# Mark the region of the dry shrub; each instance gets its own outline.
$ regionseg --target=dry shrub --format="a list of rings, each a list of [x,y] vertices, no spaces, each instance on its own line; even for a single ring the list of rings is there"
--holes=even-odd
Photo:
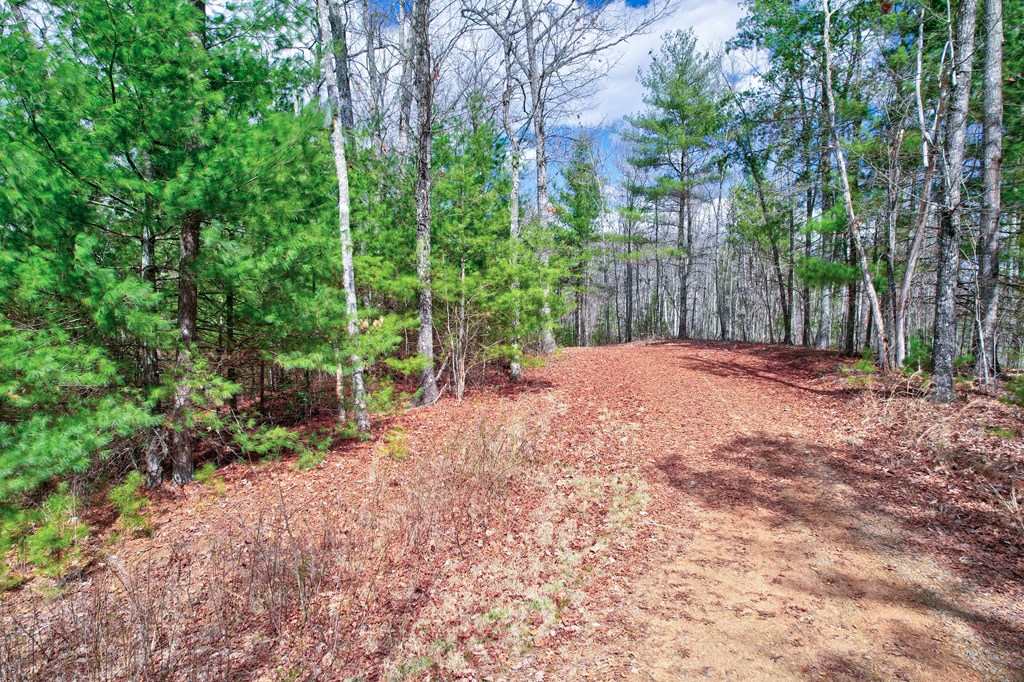
[[[941,502],[957,501],[969,506],[980,504],[1000,517],[1008,530],[1018,533],[1017,542],[1024,537],[1024,523],[1021,510],[1021,486],[1024,482],[1024,417],[1019,408],[979,393],[970,393],[966,401],[951,405],[937,405],[910,393],[904,394],[894,391],[882,401],[874,394],[861,395],[864,419],[861,431],[876,444],[876,450],[887,455],[886,466],[894,473],[920,481],[921,485],[933,488],[932,495]],[[947,500],[952,491],[958,491],[960,500]]]
[[[303,679],[332,678],[345,672],[372,670],[400,640],[446,554],[472,552],[471,538],[485,529],[530,447],[525,428],[505,426],[480,427],[461,436],[431,456],[418,455],[402,462],[377,461],[364,494],[354,504],[340,495],[327,505],[303,506],[304,500],[290,498],[279,488],[276,508],[253,520],[239,519],[232,529],[174,547],[163,556],[155,549],[129,566],[111,554],[98,563],[83,581],[69,585],[55,597],[26,593],[0,606],[0,680],[249,680],[258,669]]]

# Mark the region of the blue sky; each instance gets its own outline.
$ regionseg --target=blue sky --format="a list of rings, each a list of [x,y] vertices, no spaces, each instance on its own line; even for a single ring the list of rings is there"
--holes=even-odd
[[[743,14],[738,0],[683,0],[675,12],[658,23],[649,34],[636,37],[626,43],[616,55],[617,61],[600,90],[593,99],[592,106],[587,106],[575,122],[590,127],[612,125],[624,116],[642,109],[643,88],[638,80],[638,71],[649,63],[651,53],[660,49],[663,35],[669,31],[692,29],[702,49],[720,49],[736,33],[736,24]],[[629,6],[642,6],[654,0],[626,0]]]

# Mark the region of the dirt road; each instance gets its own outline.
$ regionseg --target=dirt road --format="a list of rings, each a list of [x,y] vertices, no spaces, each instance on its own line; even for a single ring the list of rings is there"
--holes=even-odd
[[[1021,652],[1005,642],[1021,642],[1020,610],[918,549],[895,510],[865,498],[857,442],[849,427],[857,417],[841,384],[821,382],[820,373],[835,371],[838,357],[775,347],[663,343],[567,351],[564,358],[540,373],[553,387],[550,396],[570,424],[555,427],[554,439],[576,443],[608,418],[619,420],[625,432],[620,457],[639,463],[650,486],[651,503],[643,523],[642,567],[612,583],[605,597],[594,597],[594,622],[580,645],[549,659],[556,677],[652,680],[1020,680]]]
[[[936,680],[1024,680],[1024,614],[1018,544],[1007,535],[978,536],[995,518],[960,506],[947,487],[967,479],[942,476],[925,485],[886,464],[892,439],[876,438],[868,401],[837,374],[839,356],[794,348],[692,342],[571,349],[515,385],[499,380],[475,389],[462,403],[447,398],[428,408],[402,411],[378,426],[374,441],[345,440],[323,463],[306,472],[289,461],[237,462],[218,470],[221,483],[161,491],[153,500],[154,534],[118,543],[107,561],[137,567],[136,580],[174,593],[220,593],[232,637],[222,637],[221,622],[198,601],[193,611],[167,610],[198,652],[218,646],[226,679],[555,681],[570,680]],[[308,621],[298,617],[300,603],[290,580],[253,579],[246,563],[227,564],[213,548],[255,546],[281,566],[319,560],[323,575],[345,577],[320,588]],[[135,628],[133,601],[114,611],[122,625],[97,638],[115,646]],[[102,568],[81,583],[82,607],[103,602]],[[270,615],[295,611],[290,626],[275,630]],[[65,677],[92,680],[88,660]],[[278,552],[267,537],[289,538]],[[195,679],[183,666],[177,679]]]

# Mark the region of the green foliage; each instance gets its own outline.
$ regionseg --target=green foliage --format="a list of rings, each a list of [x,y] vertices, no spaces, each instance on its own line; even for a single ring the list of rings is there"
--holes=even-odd
[[[63,577],[73,570],[82,568],[87,560],[82,542],[89,536],[89,528],[78,519],[79,502],[66,483],[61,483],[55,492],[48,496],[39,511],[34,517],[31,531],[25,537],[23,543],[25,559],[42,575],[48,577]]]
[[[818,257],[803,257],[797,267],[796,272],[800,279],[810,287],[837,286],[842,286],[859,281],[860,277],[860,272],[858,267],[845,262],[826,261]]]
[[[304,446],[301,436],[297,431],[280,426],[257,425],[251,419],[244,428],[240,426],[234,428],[233,433],[235,441],[244,455],[261,459],[276,460],[281,458],[287,452],[300,452]]]
[[[297,459],[295,465],[296,470],[306,471],[314,468],[322,463],[328,454],[327,450],[315,449],[305,449]]]
[[[474,367],[493,357],[495,347],[507,346],[514,337],[522,338],[541,330],[544,291],[558,277],[559,265],[542,266],[537,253],[553,246],[551,231],[544,234],[531,225],[522,226],[521,241],[510,240],[510,216],[508,200],[511,183],[506,164],[506,143],[479,95],[471,95],[464,109],[444,125],[434,143],[435,181],[433,195],[432,261],[436,327],[441,339],[441,349],[452,364],[453,374],[462,379]],[[558,301],[553,301],[553,315],[558,315]]]
[[[1017,433],[1013,430],[1005,427],[991,426],[986,426],[986,432],[997,437],[1009,440],[1017,438]]]
[[[604,209],[604,201],[601,191],[602,185],[593,141],[587,137],[582,137],[574,142],[569,166],[562,171],[563,186],[556,192],[555,210],[558,220],[556,238],[562,248],[570,272],[574,272],[588,262],[592,243],[597,235],[597,222]]]
[[[19,328],[0,317],[0,411],[5,417],[0,424],[0,502],[31,491],[55,477],[85,470],[94,454],[101,452],[119,435],[128,435],[136,429],[155,423],[135,392],[121,387],[116,366],[103,349],[54,326],[42,329]]]
[[[308,470],[320,465],[326,458],[329,453],[331,445],[333,441],[333,436],[329,431],[325,434],[314,433],[310,436],[300,452],[295,464],[295,468],[301,471]]]
[[[869,348],[864,348],[861,357],[854,365],[854,369],[858,372],[868,375],[874,374],[877,368],[876,365],[876,358],[874,352]]]
[[[400,461],[406,458],[409,454],[407,443],[408,435],[407,431],[400,426],[396,426],[383,438],[383,452],[386,456],[395,461]]]
[[[630,135],[637,148],[631,163],[639,167],[662,169],[666,171],[655,190],[663,193],[678,192],[686,187],[675,183],[690,181],[684,169],[672,168],[689,149],[705,149],[724,123],[724,99],[718,79],[717,62],[710,54],[698,50],[696,38],[691,31],[676,31],[665,34],[660,52],[654,56],[648,70],[640,76],[646,90],[644,101],[649,110],[640,116],[628,119],[635,130]]]
[[[378,382],[376,387],[367,393],[367,407],[372,414],[391,415],[395,414],[409,404],[411,397],[408,393],[396,390],[394,382],[387,378],[382,378]]]
[[[548,358],[541,355],[524,355],[521,360],[521,366],[523,370],[545,367],[548,362]]]
[[[931,341],[922,334],[918,333],[911,336],[907,341],[907,350],[903,365],[904,369],[914,372],[917,371],[930,371],[932,364],[932,350]]]
[[[975,361],[975,355],[967,353],[954,358],[953,363],[954,372],[960,373],[974,365]]]
[[[221,495],[227,492],[227,485],[223,478],[217,474],[218,468],[214,462],[206,462],[194,472],[194,478],[195,482],[201,485],[210,486],[216,494]]]
[[[337,241],[321,210],[325,185],[317,183],[328,155],[318,111],[294,113],[288,93],[300,88],[305,77],[300,57],[286,55],[304,14],[257,2],[212,9],[206,18],[187,0],[74,0],[68,3],[25,7],[31,24],[36,11],[46,12],[46,32],[20,31],[14,23],[0,35],[0,122],[5,132],[0,154],[0,344],[0,503],[11,504],[54,480],[83,470],[118,440],[160,423],[174,387],[194,388],[197,412],[184,415],[186,424],[219,427],[214,409],[240,389],[230,378],[209,369],[207,358],[197,356],[187,378],[175,372],[178,258],[177,232],[185,216],[197,211],[202,217],[202,256],[191,269],[206,302],[233,300],[232,334],[256,347],[284,351],[342,328],[342,316],[309,293],[309,269],[320,269],[326,281],[336,281]],[[224,336],[227,317],[201,310],[203,333]],[[322,325],[317,335],[307,326],[284,333],[272,321],[290,318]],[[151,235],[148,273],[139,249]],[[159,363],[148,370],[140,359],[150,355]]]
[[[1005,394],[1002,401],[1024,406],[1024,375],[1018,374],[1010,377],[1004,385]]]
[[[145,482],[143,475],[137,471],[132,471],[122,483],[112,488],[108,495],[108,500],[118,513],[118,523],[123,530],[142,535],[149,535],[152,531],[150,515],[144,511],[148,504],[148,499],[141,493]]]

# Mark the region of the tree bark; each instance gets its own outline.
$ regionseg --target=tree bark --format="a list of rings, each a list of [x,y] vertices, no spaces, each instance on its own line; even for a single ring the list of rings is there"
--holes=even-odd
[[[535,19],[529,0],[522,0],[524,18],[527,53],[527,76],[529,83],[534,130],[536,157],[537,204],[539,229],[546,235],[549,225],[549,209],[545,115],[545,102],[542,90],[542,82],[534,23]],[[543,320],[543,326],[540,351],[545,354],[553,353],[556,345],[553,334],[553,324],[549,300],[551,294],[550,286],[545,286],[541,313]],[[541,249],[541,264],[546,267],[548,263],[547,249]]]
[[[417,347],[423,366],[419,383],[419,393],[415,401],[416,405],[430,405],[438,399],[439,393],[434,372],[431,260],[431,174],[432,140],[433,72],[429,36],[429,22],[430,0],[416,0],[413,6],[413,30],[415,45],[415,89],[416,93],[418,138],[416,202],[416,239],[417,273],[420,290],[419,309],[420,326]]]
[[[977,0],[963,0],[957,14],[954,47],[952,99],[945,130],[945,179],[939,231],[939,260],[936,286],[933,346],[933,372],[930,399],[936,402],[953,402],[955,398],[953,361],[956,353],[956,292],[959,268],[962,206],[961,205],[967,128],[977,6]]]
[[[190,209],[183,214],[179,239],[178,286],[177,319],[179,330],[175,361],[175,386],[171,409],[172,431],[170,437],[170,448],[172,464],[172,483],[183,487],[193,479],[194,417],[194,346],[197,340],[198,292],[196,275],[194,267],[200,249],[202,222],[202,214],[196,209]],[[202,17],[193,39],[206,49],[205,3],[200,0],[194,0],[193,7]],[[188,152],[198,149],[200,144],[197,139],[188,144]]]
[[[1000,179],[1002,152],[1003,100],[1002,93],[1003,0],[985,0],[983,19],[983,30],[985,45],[983,84],[983,191],[978,252],[979,351],[976,364],[976,374],[985,385],[998,370],[996,334],[999,293],[999,229],[1001,204]]]
[[[831,49],[831,12],[829,0],[825,0],[824,9],[824,47],[826,100],[843,190],[845,207],[850,236],[860,264],[862,285],[870,303],[871,311],[878,336],[878,359],[884,369],[890,369],[890,363],[885,324],[879,299],[871,278],[870,263],[860,235],[860,221],[853,206],[850,182],[836,118],[836,107],[832,84]]]
[[[332,100],[332,106],[336,108],[344,131],[351,131],[354,126],[350,71],[350,63],[348,51],[346,18],[342,15],[342,10],[337,0],[326,0],[325,4],[328,13],[330,28],[330,42],[324,44],[325,50],[329,50],[331,54],[333,67],[332,72],[325,76],[329,87],[332,79],[337,87],[336,95]],[[319,5],[323,0],[318,0]],[[325,69],[327,63],[325,59]]]
[[[198,210],[190,210],[184,215],[179,238],[178,293],[177,319],[179,332],[175,363],[177,378],[172,404],[172,419],[174,426],[171,438],[172,482],[177,485],[184,485],[192,481],[194,440],[193,427],[194,389],[192,384],[194,361],[193,355],[196,336],[198,295],[194,264],[199,252],[202,217]]]
[[[398,18],[399,30],[399,54],[401,61],[401,66],[398,90],[399,108],[398,135],[398,153],[404,160],[408,157],[410,145],[409,138],[413,93],[412,82],[414,53],[414,35],[411,27],[412,17],[405,14],[405,3],[400,1]]]
[[[370,116],[370,124],[375,153],[379,150],[382,142],[383,130],[381,115],[383,92],[382,80],[377,61],[378,21],[374,4],[366,0],[362,1],[362,15],[366,44],[366,61],[369,92]]]
[[[353,403],[358,432],[363,434],[368,433],[371,427],[366,402],[362,360],[358,352],[359,336],[358,308],[354,274],[353,245],[351,233],[348,164],[346,156],[346,131],[345,112],[351,117],[351,101],[345,102],[345,88],[347,84],[347,67],[342,68],[342,59],[347,63],[347,50],[337,48],[338,36],[344,42],[344,30],[340,22],[340,14],[331,0],[318,0],[321,39],[324,43],[324,71],[332,112],[332,132],[331,137],[338,187],[339,235],[342,250],[343,284],[345,294],[346,328],[347,341],[351,348],[350,359]],[[339,419],[343,420],[347,418],[344,401],[343,371],[340,366],[337,370],[338,408]],[[325,16],[329,18],[331,31],[329,34],[324,21]]]
[[[678,253],[677,280],[678,296],[677,303],[677,339],[683,340],[689,337],[687,304],[688,270],[686,261],[688,257],[686,229],[688,192],[685,187],[686,173],[686,151],[684,148],[680,153],[680,163],[679,180],[680,184],[677,211],[677,249]]]
[[[511,111],[513,90],[516,85],[512,70],[513,60],[513,46],[510,38],[503,35],[505,55],[505,84],[502,95],[502,124],[509,142],[510,173],[509,210],[510,241],[512,242],[513,256],[517,258],[521,231],[520,222],[520,205],[519,196],[522,155],[520,137],[513,124]],[[513,355],[509,369],[511,379],[518,382],[522,380],[520,339],[518,332],[520,321],[517,301],[517,308],[513,324],[513,336],[512,341]],[[517,276],[513,283],[513,288],[518,291],[520,283]]]
[[[919,21],[915,86],[918,114],[918,123],[922,139],[922,161],[923,169],[917,217],[913,234],[906,258],[906,265],[896,304],[895,337],[897,366],[901,366],[907,354],[907,328],[910,294],[915,272],[922,248],[926,228],[932,216],[934,205],[932,199],[934,170],[936,165],[934,140],[938,132],[940,123],[944,115],[947,89],[945,75],[944,58],[939,70],[940,91],[933,124],[929,130],[926,126],[923,98],[923,58],[925,39],[925,13],[922,8]]]

